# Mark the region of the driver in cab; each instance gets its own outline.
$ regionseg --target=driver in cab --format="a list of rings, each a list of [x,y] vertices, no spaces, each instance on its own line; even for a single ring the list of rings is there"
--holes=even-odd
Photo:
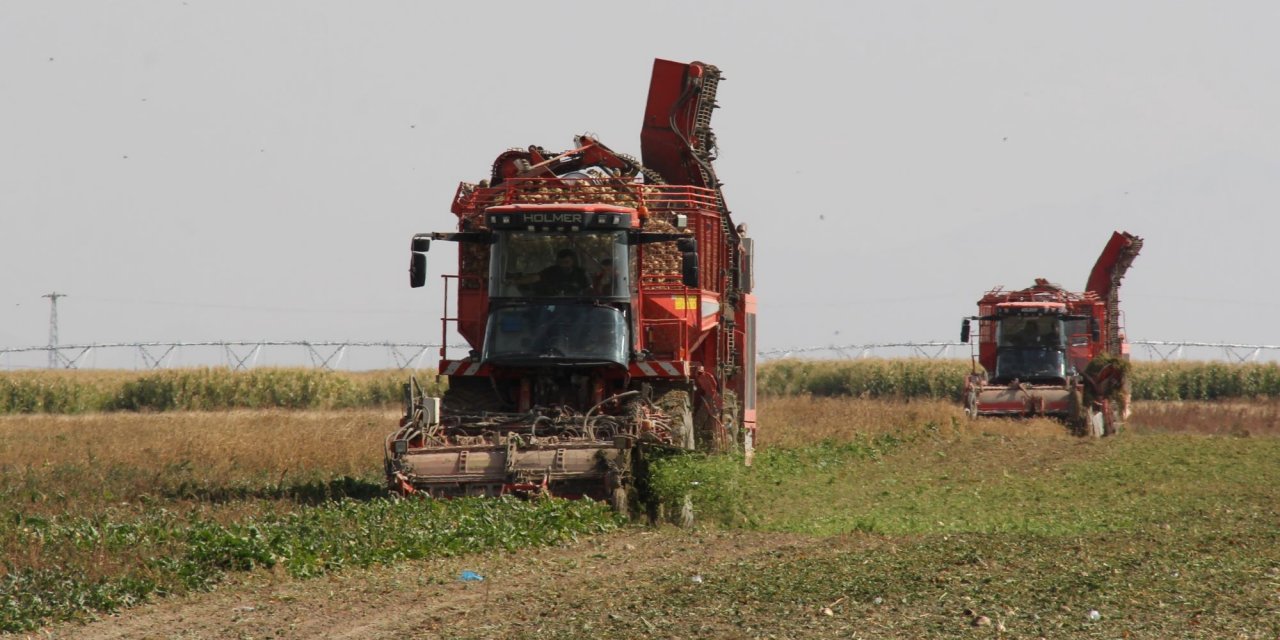
[[[562,249],[557,253],[556,262],[536,273],[513,277],[510,281],[518,285],[534,285],[535,292],[540,295],[556,296],[577,295],[586,293],[590,288],[590,283],[584,270],[579,266],[576,254],[570,249]]]

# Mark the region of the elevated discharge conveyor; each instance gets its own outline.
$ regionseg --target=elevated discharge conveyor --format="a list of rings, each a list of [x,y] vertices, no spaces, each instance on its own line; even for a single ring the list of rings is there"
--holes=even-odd
[[[657,171],[667,183],[703,187],[719,191],[720,185],[711,163],[714,159],[715,137],[710,127],[711,112],[715,107],[716,92],[721,75],[717,67],[697,62],[687,64],[655,59],[641,137],[642,159],[646,166]]]
[[[714,191],[727,244],[728,265],[738,264],[738,249],[742,235],[734,225],[713,166],[717,148],[715,135],[710,125],[713,110],[717,107],[716,95],[722,76],[718,67],[700,62],[684,63],[655,59],[641,134],[641,147],[644,166],[657,172],[667,183],[703,187]],[[742,286],[735,273],[732,287],[736,289]]]
[[[1107,342],[1104,347],[1105,352],[1114,355],[1121,355],[1124,339],[1120,331],[1119,299],[1118,294],[1121,282],[1143,245],[1143,239],[1126,232],[1115,232],[1099,257],[1092,270],[1085,291],[1093,293],[1105,303],[1107,322]]]

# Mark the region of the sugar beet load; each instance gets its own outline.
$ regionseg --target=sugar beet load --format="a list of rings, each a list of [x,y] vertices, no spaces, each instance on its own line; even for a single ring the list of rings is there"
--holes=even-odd
[[[444,496],[546,493],[607,499],[623,511],[633,499],[634,479],[656,448],[751,452],[755,429],[755,301],[752,290],[751,243],[731,219],[712,166],[715,143],[709,124],[720,74],[714,66],[656,60],[641,137],[642,161],[613,151],[589,136],[579,136],[572,150],[556,153],[534,146],[499,154],[488,180],[459,186],[451,209],[458,219],[457,232],[421,234],[412,239],[411,285],[424,285],[427,247],[432,240],[459,243],[458,275],[445,276],[445,332],[455,328],[472,348],[468,357],[450,360],[442,347],[439,370],[450,382],[444,398],[427,398],[413,385],[406,391],[406,415],[386,443],[386,475],[393,491]]]

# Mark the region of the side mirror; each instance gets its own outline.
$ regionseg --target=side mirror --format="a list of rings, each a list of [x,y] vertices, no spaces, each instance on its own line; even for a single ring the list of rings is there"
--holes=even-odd
[[[699,260],[697,252],[684,252],[682,255],[682,282],[685,287],[696,288],[700,287],[699,268]]]
[[[1099,324],[1097,318],[1090,318],[1090,328],[1092,341],[1097,342],[1101,341],[1101,333]]]
[[[968,343],[970,338],[970,319],[965,318],[962,322],[962,325],[960,337],[960,341],[963,343]]]
[[[413,252],[411,255],[411,262],[409,270],[410,280],[410,286],[413,288],[419,288],[425,285],[427,269],[427,262],[425,253]]]
[[[431,239],[428,234],[418,234],[413,237],[411,243],[411,251],[424,253],[428,251]]]

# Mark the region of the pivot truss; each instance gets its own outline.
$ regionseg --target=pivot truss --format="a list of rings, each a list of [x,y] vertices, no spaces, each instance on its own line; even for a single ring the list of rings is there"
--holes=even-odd
[[[35,346],[18,348],[0,348],[0,355],[6,368],[15,368],[14,357],[22,354],[44,352],[62,368],[74,369],[86,364],[92,354],[103,352],[117,354],[130,352],[142,366],[137,368],[157,369],[174,366],[176,360],[190,360],[178,356],[184,352],[199,351],[197,363],[210,366],[211,355],[220,356],[221,364],[233,370],[245,370],[259,365],[265,350],[272,350],[274,363],[280,360],[297,361],[303,353],[315,369],[334,369],[340,366],[349,352],[383,350],[384,356],[397,370],[422,368],[429,352],[440,348],[440,344],[385,342],[334,341],[214,341],[103,343]],[[466,345],[448,345],[452,348],[466,349]],[[119,355],[111,360],[120,361]]]

